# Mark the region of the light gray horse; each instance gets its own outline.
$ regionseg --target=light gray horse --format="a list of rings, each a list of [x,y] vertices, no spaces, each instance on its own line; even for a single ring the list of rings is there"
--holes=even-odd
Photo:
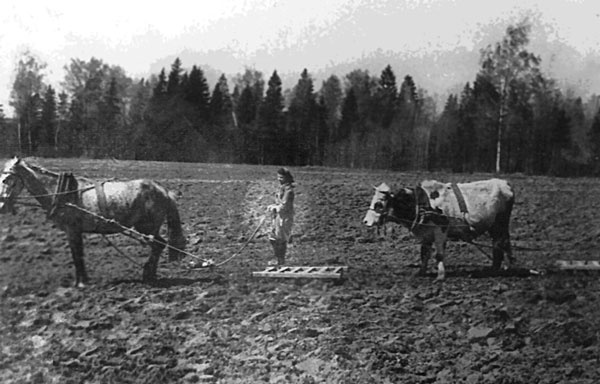
[[[492,267],[495,271],[500,269],[505,252],[510,264],[514,263],[511,247],[509,229],[510,217],[514,202],[514,194],[511,187],[504,179],[490,179],[466,183],[443,183],[432,180],[423,181],[416,188],[402,188],[394,193],[388,185],[384,183],[375,188],[375,193],[363,221],[366,226],[378,225],[388,221],[395,222],[408,228],[421,243],[421,263],[420,274],[425,274],[433,244],[438,265],[438,279],[444,279],[444,259],[446,240],[462,240],[470,243],[477,237],[486,232],[490,234],[493,244],[493,254]]]
[[[148,283],[155,280],[159,256],[167,243],[158,233],[166,217],[168,228],[168,240],[170,260],[180,257],[186,242],[182,228],[174,194],[156,182],[143,179],[127,181],[116,181],[96,182],[86,179],[52,172],[18,157],[14,157],[6,163],[0,175],[0,213],[16,212],[14,206],[17,197],[24,188],[38,201],[50,219],[56,223],[67,234],[75,268],[75,285],[81,287],[89,281],[84,264],[83,233],[110,234],[124,232],[125,228],[132,228],[150,239],[151,253],[143,268],[143,280]]]

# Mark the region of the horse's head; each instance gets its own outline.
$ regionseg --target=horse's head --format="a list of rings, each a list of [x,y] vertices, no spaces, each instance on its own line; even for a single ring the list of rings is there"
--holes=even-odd
[[[375,193],[372,199],[369,209],[366,214],[363,220],[364,224],[370,227],[374,225],[379,225],[383,223],[387,214],[388,207],[389,201],[393,196],[390,188],[387,184],[383,183],[376,187],[372,187],[375,189]]]
[[[0,175],[0,213],[4,213],[8,212],[15,213],[14,200],[20,193],[24,187],[24,181],[18,172],[18,168],[21,158],[15,157],[6,163]]]
[[[367,226],[380,225],[387,221],[392,221],[401,224],[405,224],[414,218],[415,212],[415,193],[413,189],[407,188],[401,188],[397,193],[392,193],[390,188],[387,184],[383,183],[377,187],[374,187],[375,193],[373,197],[368,211],[362,222]]]

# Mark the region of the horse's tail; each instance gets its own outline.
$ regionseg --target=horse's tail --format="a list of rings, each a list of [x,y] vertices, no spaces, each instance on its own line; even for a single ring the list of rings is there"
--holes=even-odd
[[[185,248],[186,244],[186,240],[181,223],[180,217],[176,203],[176,195],[172,192],[168,191],[167,223],[168,231],[169,260],[177,260],[184,256],[182,252]]]

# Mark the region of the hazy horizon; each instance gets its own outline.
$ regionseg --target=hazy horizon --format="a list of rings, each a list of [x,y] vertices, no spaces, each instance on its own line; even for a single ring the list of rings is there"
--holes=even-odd
[[[8,103],[17,63],[23,51],[29,50],[39,60],[48,64],[46,82],[59,89],[65,73],[63,68],[74,58],[85,60],[95,57],[108,64],[122,67],[131,78],[147,78],[164,68],[168,71],[175,58],[180,57],[185,70],[196,64],[205,69],[211,90],[217,76],[223,73],[230,79],[248,66],[262,72],[266,81],[276,69],[289,89],[294,84],[305,67],[315,80],[315,91],[320,88],[322,80],[334,73],[341,78],[353,69],[365,69],[377,77],[386,65],[391,65],[399,84],[405,75],[411,75],[418,86],[433,96],[445,97],[449,92],[457,92],[467,81],[473,81],[479,66],[480,49],[501,39],[507,27],[527,16],[532,24],[530,51],[542,56],[542,68],[547,75],[558,80],[562,87],[582,96],[600,93],[600,36],[592,32],[600,29],[600,2],[589,1],[541,0],[479,1],[475,0],[375,1],[364,0],[306,1],[259,1],[179,2],[178,7],[149,3],[141,7],[111,0],[96,9],[82,3],[27,1],[9,1],[0,26],[0,101],[7,115],[13,115]]]

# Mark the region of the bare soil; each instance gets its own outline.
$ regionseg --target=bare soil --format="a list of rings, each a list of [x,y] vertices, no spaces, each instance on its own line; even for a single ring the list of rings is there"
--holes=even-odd
[[[141,266],[146,260],[148,249],[132,239],[118,234],[108,238],[131,258],[124,258],[99,235],[85,236],[86,265],[93,284],[83,289],[73,289],[74,270],[65,235],[49,222],[40,208],[21,206],[17,215],[0,215],[0,383],[14,383],[432,383],[599,383],[600,375],[600,272],[561,272],[552,268],[556,260],[597,260],[600,235],[600,179],[568,179],[506,175],[517,195],[510,231],[521,268],[494,276],[489,273],[489,260],[475,246],[451,242],[446,261],[447,279],[439,284],[433,275],[417,278],[418,244],[406,230],[391,225],[379,234],[362,226],[361,222],[372,196],[372,186],[384,181],[396,186],[411,186],[425,178],[461,182],[491,177],[484,174],[468,175],[359,171],[319,168],[296,168],[296,224],[288,261],[293,265],[348,265],[348,272],[342,281],[254,278],[251,272],[263,270],[271,256],[264,226],[246,248],[224,265],[211,269],[188,269],[191,256],[180,263],[167,263],[166,251],[160,262],[158,283],[150,286],[141,282]],[[191,254],[220,263],[238,252],[258,224],[276,189],[275,167],[143,162],[37,159],[45,167],[101,179],[152,178],[181,193],[178,203]],[[539,275],[528,274],[529,269],[540,271]]]

